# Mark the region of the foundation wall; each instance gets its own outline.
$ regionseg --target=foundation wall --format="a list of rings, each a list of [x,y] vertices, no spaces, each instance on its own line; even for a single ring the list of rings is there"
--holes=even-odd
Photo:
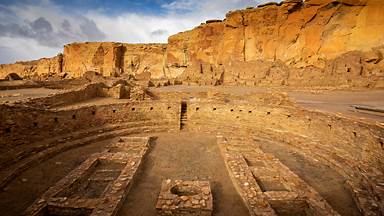
[[[45,110],[17,105],[10,106],[8,105],[0,105],[0,113],[3,113],[0,117],[0,145],[3,152],[17,145],[29,144],[34,142],[65,135],[82,130],[93,129],[111,124],[119,125],[118,124],[141,121],[154,121],[159,124],[167,124],[170,129],[179,129],[180,103],[160,102],[149,101],[151,102],[133,102],[121,104],[98,106],[94,106],[84,107],[72,110],[52,111],[54,110]]]
[[[94,98],[98,96],[100,90],[103,86],[103,84],[97,83],[93,84],[90,84],[75,90],[68,90],[67,92],[57,93],[47,97],[33,99],[29,100],[25,103],[26,105],[38,108],[43,108],[41,107],[49,108],[78,102]]]
[[[307,111],[292,107],[258,106],[227,104],[190,103],[187,111],[188,129],[194,131],[219,132],[221,133],[258,139],[262,138],[276,142],[284,143],[287,147],[311,160],[325,164],[332,168],[345,177],[347,183],[355,197],[356,202],[362,206],[366,205],[365,199],[379,201],[383,199],[383,189],[380,182],[384,175],[384,148],[383,144],[384,130],[383,126],[367,124],[336,116],[329,116],[323,113]]]
[[[308,146],[315,151],[320,151],[319,146],[326,147],[330,155],[323,155],[343,162],[347,162],[341,160],[348,160],[356,162],[352,165],[364,164],[364,167],[374,167],[383,172],[384,170],[384,163],[383,159],[384,153],[383,141],[384,133],[384,128],[378,125],[372,125],[336,116],[329,116],[325,114],[317,112],[312,112],[292,107],[281,108],[273,106],[255,106],[230,104],[221,104],[191,103],[188,107],[188,120],[189,128],[193,130],[213,130],[221,128],[225,131],[232,128],[244,129],[245,131],[249,131],[251,136],[260,133],[265,133],[273,136],[277,138],[285,136],[287,141],[314,140]],[[282,137],[278,140],[285,140]]]

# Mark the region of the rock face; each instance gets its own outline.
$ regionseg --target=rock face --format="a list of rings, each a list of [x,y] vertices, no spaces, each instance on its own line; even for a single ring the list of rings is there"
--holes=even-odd
[[[355,0],[313,0],[305,2],[295,1],[288,1],[277,4],[269,4],[244,10],[229,12],[223,22],[208,22],[190,31],[184,32],[170,37],[167,52],[167,70],[179,74],[185,73],[189,76],[184,76],[187,81],[191,79],[199,80],[199,84],[206,84],[207,80],[201,79],[202,75],[213,80],[207,83],[215,83],[221,77],[218,72],[224,72],[224,83],[252,85],[328,85],[372,86],[383,85],[383,64],[381,60],[383,55],[384,27],[384,6],[380,1],[374,0],[361,1]],[[208,70],[204,69],[208,63]],[[372,56],[371,61],[368,56]]]
[[[107,42],[77,43],[66,45],[64,49],[63,62],[58,57],[31,62],[0,66],[0,79],[13,72],[25,77],[35,73],[46,73],[65,72],[73,77],[80,77],[87,71],[95,71],[107,76],[132,75],[139,77],[154,79],[162,78],[171,79],[176,78],[186,84],[217,85],[278,86],[351,88],[356,87],[384,87],[384,12],[384,4],[379,0],[308,0],[304,2],[297,0],[289,0],[279,3],[269,3],[253,8],[229,12],[224,20],[210,20],[194,29],[171,36],[167,44],[131,44]],[[62,62],[62,70],[56,65]]]
[[[105,43],[97,42],[90,43],[77,43],[69,44],[64,46],[64,58],[63,71],[70,74],[74,77],[78,77],[82,76],[85,72],[90,71],[95,71],[107,76],[110,76],[120,72],[120,57],[122,52],[122,48],[121,44],[117,43],[103,42]]]
[[[123,74],[128,74],[137,75],[145,72],[149,72],[152,78],[155,78],[164,76],[163,67],[163,61],[166,45],[162,44],[131,44],[108,42],[93,42],[91,43],[77,43],[69,44],[64,47],[64,62],[63,71],[67,72],[75,77],[80,77],[87,71],[96,71],[106,76],[115,76]]]
[[[40,77],[44,77],[59,74],[62,72],[62,61],[63,57],[61,53],[55,57],[51,58],[43,58],[38,60],[22,62],[17,62],[13,64],[6,64],[0,65],[0,79],[4,79],[8,74],[14,73],[20,76],[25,78]]]

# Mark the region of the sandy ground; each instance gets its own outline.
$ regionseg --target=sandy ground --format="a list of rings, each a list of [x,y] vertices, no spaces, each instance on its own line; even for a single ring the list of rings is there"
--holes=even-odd
[[[92,153],[101,152],[104,148],[104,146],[117,139],[107,140],[100,142],[66,151],[36,166],[31,168],[24,172],[5,187],[3,191],[0,190],[0,215],[13,216],[19,215],[48,189],[61,179],[87,159]]]
[[[118,99],[106,97],[97,97],[91,99],[82,101],[75,103],[70,104],[66,104],[62,106],[53,107],[52,109],[59,110],[66,110],[77,109],[83,107],[94,105],[99,106],[111,104],[118,104],[130,102],[130,100],[128,99]]]
[[[286,92],[298,105],[311,110],[315,110],[328,113],[343,115],[350,117],[357,118],[364,121],[384,123],[384,113],[372,112],[358,110],[351,106],[360,105],[384,110],[384,90],[338,91],[316,91],[315,93],[308,91],[300,91],[285,89],[268,88],[258,87],[226,86],[166,86],[168,87],[155,88],[151,88],[151,91],[156,92],[184,92],[195,93],[211,91],[216,91],[224,93],[228,93],[239,96],[247,94],[271,92]]]
[[[238,216],[249,215],[248,211],[234,187],[229,177],[214,135],[199,133],[182,132],[178,133],[168,133],[146,134],[152,136],[158,136],[156,140],[151,143],[151,147],[128,195],[119,213],[122,216],[128,215],[133,216],[156,216],[155,206],[160,189],[162,181],[169,178],[191,180],[197,179],[210,181],[214,199],[214,216],[234,215]],[[0,191],[0,214],[9,216],[18,215],[49,188],[88,158],[91,154],[102,151],[106,145],[116,142],[118,138],[114,138],[74,149],[64,152],[24,172],[7,186],[4,191]],[[328,167],[309,161],[298,154],[289,150],[289,147],[276,143],[263,145],[263,150],[277,157],[294,172],[321,194],[341,215],[348,215],[355,216],[359,214],[350,192],[345,185],[345,179]]]
[[[334,113],[358,118],[362,120],[371,121],[384,122],[384,113],[357,110],[352,106],[362,106],[380,109],[384,111],[384,90],[373,90],[371,91],[332,91],[324,92],[320,94],[315,94],[304,92],[289,92],[288,95],[294,99],[299,105],[312,110],[317,110],[329,113]]]
[[[359,119],[364,121],[384,123],[384,113],[358,110],[353,107],[354,105],[362,106],[384,110],[384,90],[345,91],[316,91],[316,92],[288,90],[272,88],[258,87],[226,86],[177,86],[179,85],[156,88],[149,88],[153,92],[177,92],[198,93],[210,91],[216,91],[240,96],[245,94],[249,94],[271,92],[285,92],[299,105],[307,109],[336,114],[343,115]],[[27,89],[6,90],[0,91],[0,102],[21,100],[20,99],[45,97],[52,93],[60,92],[60,90],[41,88],[29,88]],[[95,98],[90,100],[80,102],[62,107],[57,107],[57,109],[72,109],[78,107],[90,105],[102,105],[114,103],[124,103],[129,100],[121,100],[110,98]]]
[[[269,143],[261,142],[263,151],[274,155],[286,166],[308,184],[314,188],[338,213],[344,216],[356,216],[361,215],[357,206],[353,199],[353,195],[346,185],[345,180],[341,175],[327,166],[313,161],[310,161],[299,154],[291,150],[291,147],[278,143]]]
[[[28,88],[24,89],[6,90],[4,90],[0,91],[0,102],[10,101],[14,101],[22,99],[46,97],[51,94],[54,93],[60,92],[60,90],[51,89],[43,88]]]
[[[162,180],[169,179],[198,180],[210,180],[214,202],[214,215],[220,216],[229,215],[237,215],[235,216],[249,215],[248,211],[233,186],[216,143],[216,137],[208,135],[196,133],[184,133],[178,134],[158,134],[158,138],[154,144],[138,177],[122,208],[118,214],[122,216],[128,215],[133,216],[152,216],[156,215],[155,206],[160,189]]]
[[[216,137],[202,134],[190,133],[175,133],[173,134],[162,133],[153,135],[159,138],[152,144],[151,150],[145,159],[144,165],[139,172],[134,184],[119,214],[120,215],[156,215],[155,206],[160,189],[162,180],[169,178],[178,179],[198,179],[209,180],[213,191],[214,201],[214,215],[248,215],[248,211],[233,186],[216,143]],[[114,138],[64,152],[24,172],[7,186],[4,191],[0,191],[0,209],[1,215],[14,216],[18,215],[39,197],[49,188],[88,158],[91,154],[102,151],[106,145],[118,140]]]

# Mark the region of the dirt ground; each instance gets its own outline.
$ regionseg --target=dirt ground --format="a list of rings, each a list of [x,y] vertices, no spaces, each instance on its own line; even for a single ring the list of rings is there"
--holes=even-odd
[[[9,216],[15,216],[19,215],[48,189],[61,179],[87,159],[92,153],[101,152],[104,148],[104,146],[116,139],[112,139],[94,143],[90,145],[69,150],[58,155],[36,166],[31,168],[24,172],[5,187],[3,191],[0,190],[0,215]]]
[[[283,144],[275,143],[269,143],[261,142],[263,151],[272,154],[280,160],[285,165],[309,185],[313,187],[338,213],[344,216],[356,216],[361,215],[357,206],[353,199],[352,193],[347,187],[343,177],[335,171],[323,164],[308,160],[301,155],[291,150],[290,147]]]
[[[260,87],[225,86],[179,86],[177,85],[158,88],[149,88],[153,92],[186,92],[195,93],[211,91],[215,91],[237,95],[242,95],[246,94],[272,92],[285,92],[299,105],[308,109],[337,114],[358,118],[364,121],[377,122],[384,123],[384,113],[358,110],[352,106],[357,105],[384,110],[384,90],[343,91],[339,90],[329,91],[321,91],[313,92],[302,90],[280,89]],[[0,91],[0,102],[8,101],[12,101],[29,98],[45,97],[52,93],[60,92],[61,90],[44,88],[30,88],[26,89],[6,90]],[[123,103],[127,100],[119,100],[111,98],[97,98],[66,106],[64,109],[69,109],[80,106],[92,104],[99,105],[114,103]]]
[[[66,110],[77,109],[82,107],[91,106],[89,105],[99,106],[111,104],[123,104],[129,102],[129,99],[120,99],[105,97],[96,97],[91,99],[77,102],[75,103],[62,105],[60,106],[53,107],[53,109],[58,110]]]
[[[165,133],[153,134],[157,139],[151,143],[151,150],[147,155],[134,183],[119,213],[122,216],[128,215],[133,216],[152,216],[156,215],[155,207],[161,184],[164,179],[206,180],[210,181],[214,199],[214,215],[234,215],[238,216],[249,215],[248,211],[234,187],[230,179],[217,145],[215,136],[199,133],[179,132],[181,133]],[[9,216],[18,215],[49,188],[79,165],[93,153],[102,151],[107,144],[118,141],[115,138],[64,152],[26,171],[8,185],[4,191],[0,191],[0,213]],[[324,165],[313,163],[294,152],[289,150],[289,147],[276,143],[270,144],[266,143],[262,147],[265,152],[273,154],[301,178],[314,188],[322,196],[329,202],[332,207],[342,215],[355,216],[360,215],[356,205],[353,200],[351,193],[345,185],[345,179],[334,171]]]
[[[202,134],[184,132],[172,134],[165,133],[155,134],[159,138],[151,144],[151,150],[147,156],[143,165],[140,170],[133,186],[119,214],[120,215],[156,215],[155,206],[160,189],[161,181],[169,178],[176,179],[185,179],[190,180],[197,179],[210,181],[213,192],[214,200],[214,215],[248,215],[248,211],[233,186],[216,143],[216,137]],[[64,152],[26,171],[8,185],[6,187],[4,191],[0,191],[0,209],[1,215],[14,216],[19,215],[49,188],[88,158],[91,154],[102,151],[106,145],[117,141],[118,137]]]
[[[337,113],[348,116],[360,118],[367,121],[377,121],[383,123],[384,121],[384,113],[376,112],[363,111],[355,109],[353,106],[361,106],[379,109],[384,111],[384,90],[373,90],[369,91],[331,91],[323,92],[320,94],[316,94],[305,92],[289,92],[288,95],[294,99],[299,105],[309,109],[319,110],[324,112],[333,113]]]
[[[221,215],[231,215],[235,216],[249,215],[248,211],[232,184],[216,143],[216,137],[197,133],[182,133],[178,134],[158,134],[158,138],[155,142],[150,152],[147,156],[144,165],[135,182],[122,208],[118,214],[122,216],[128,215],[133,216],[152,216],[156,215],[155,206],[160,189],[162,180],[168,179],[181,179],[190,180],[197,179],[210,181],[213,195],[214,205],[214,215],[220,216]]]
[[[384,110],[384,90],[377,90],[343,91],[339,90],[327,91],[318,91],[314,92],[306,90],[280,89],[275,88],[255,87],[231,86],[166,86],[168,87],[155,88],[151,88],[151,91],[156,92],[186,92],[195,93],[211,91],[216,91],[224,93],[229,93],[235,95],[240,95],[270,92],[286,92],[290,98],[294,100],[298,105],[308,109],[343,115],[360,119],[364,121],[384,123],[384,113],[360,111],[352,107],[354,105],[359,105]]]
[[[0,102],[9,101],[14,101],[22,99],[33,98],[47,97],[50,94],[60,92],[61,90],[52,89],[44,88],[28,88],[24,89],[6,90],[4,90],[0,91]]]

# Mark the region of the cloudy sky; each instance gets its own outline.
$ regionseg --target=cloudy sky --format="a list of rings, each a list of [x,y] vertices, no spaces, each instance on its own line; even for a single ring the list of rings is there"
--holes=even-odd
[[[12,63],[19,60],[29,60],[54,56],[63,50],[62,45],[73,42],[96,41],[114,41],[131,43],[166,42],[169,35],[192,28],[209,19],[223,19],[227,11],[258,5],[272,0],[135,0],[13,0],[0,0],[0,63]]]

